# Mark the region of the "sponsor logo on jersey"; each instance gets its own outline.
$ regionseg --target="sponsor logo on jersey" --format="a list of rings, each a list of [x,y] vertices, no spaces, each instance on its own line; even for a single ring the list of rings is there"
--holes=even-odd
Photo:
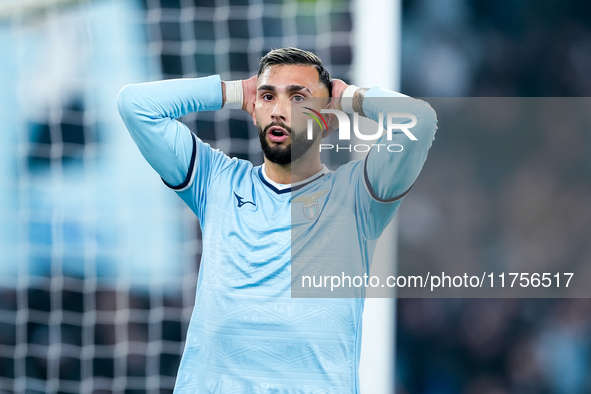
[[[252,201],[248,201],[244,199],[244,198],[240,196],[235,192],[233,192],[235,197],[236,197],[237,203],[237,207],[240,208],[246,204],[251,204],[256,207],[256,204]]]
[[[319,205],[317,200],[325,194],[329,192],[329,190],[321,190],[323,191],[318,191],[308,196],[300,196],[295,198],[292,202],[297,203],[303,203],[302,209],[305,217],[311,220],[315,219],[319,215],[320,211]]]

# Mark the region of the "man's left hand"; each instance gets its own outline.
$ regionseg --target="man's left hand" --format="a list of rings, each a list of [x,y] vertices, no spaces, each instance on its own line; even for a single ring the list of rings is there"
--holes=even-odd
[[[342,94],[349,85],[343,81],[339,79],[332,79],[332,94],[331,101],[328,108],[338,109],[336,110],[342,110],[340,103]],[[338,129],[338,121],[335,115],[329,114],[329,124],[328,130],[323,131],[323,138],[326,137],[334,131]]]

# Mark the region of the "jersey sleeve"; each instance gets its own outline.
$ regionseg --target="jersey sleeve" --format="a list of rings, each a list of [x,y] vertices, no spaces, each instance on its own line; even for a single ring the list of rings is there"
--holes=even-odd
[[[436,113],[427,102],[380,88],[374,87],[367,92],[364,98],[363,105],[364,112],[367,117],[377,122],[382,112],[385,131],[388,126],[388,113],[411,114],[416,117],[416,124],[408,129],[417,140],[413,140],[401,130],[394,130],[391,141],[387,139],[387,132],[382,136],[368,154],[363,163],[363,187],[369,197],[365,207],[369,210],[367,234],[370,238],[377,238],[393,217],[401,201],[410,190],[418,176],[426,160],[428,151],[434,140],[437,124]],[[412,119],[403,115],[391,118],[391,124],[410,124]],[[391,151],[386,146],[395,146]]]
[[[177,192],[195,213],[201,218],[206,200],[207,188],[212,179],[226,166],[231,162],[230,158],[201,141],[182,123],[176,119],[193,112],[220,110],[222,106],[221,78],[216,75],[211,77],[191,79],[177,79],[124,86],[118,97],[118,110],[140,152],[161,177],[165,184]]]

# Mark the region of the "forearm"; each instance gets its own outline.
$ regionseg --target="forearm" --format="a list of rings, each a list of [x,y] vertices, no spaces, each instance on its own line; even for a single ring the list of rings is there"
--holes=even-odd
[[[193,138],[189,129],[175,119],[193,112],[217,110],[222,107],[222,84],[218,75],[205,78],[169,80],[125,86],[119,94],[118,99],[119,112],[131,135],[144,157],[166,182],[172,185],[180,184],[186,178],[193,150]]]
[[[437,127],[437,120],[435,112],[427,102],[379,88],[373,88],[365,92],[359,89],[364,95],[357,100],[353,99],[353,107],[362,105],[362,112],[366,117],[379,121],[379,114],[383,113],[384,130],[387,130],[388,114],[393,112],[411,114],[417,118],[417,124],[408,130],[417,140],[412,139],[406,134],[396,129],[391,135],[392,139],[388,140],[388,133],[384,134],[376,143],[376,147],[371,150],[366,160],[365,175],[375,197],[381,200],[392,200],[401,196],[412,186],[419,174],[426,160],[427,153],[433,141]],[[401,124],[409,123],[412,119],[402,116],[395,119],[393,123]],[[385,147],[395,145],[391,151]]]

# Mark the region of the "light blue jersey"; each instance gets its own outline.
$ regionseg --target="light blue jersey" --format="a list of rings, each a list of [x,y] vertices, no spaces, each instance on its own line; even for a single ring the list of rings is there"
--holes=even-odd
[[[386,152],[371,152],[366,160],[349,163],[332,172],[325,168],[308,179],[293,185],[278,185],[266,176],[264,167],[255,167],[248,161],[233,159],[203,143],[175,119],[190,112],[221,109],[221,82],[218,76],[199,79],[166,81],[128,86],[122,90],[119,99],[120,113],[142,153],[167,184],[174,189],[199,218],[203,234],[203,249],[195,304],[175,387],[175,393],[355,393],[359,392],[358,367],[360,351],[363,298],[291,298],[292,261],[317,261],[328,258],[337,263],[341,260],[358,261],[362,270],[368,270],[376,240],[394,214],[421,169],[435,132],[435,115],[428,105],[419,100],[409,99],[409,107],[402,110],[417,115],[419,122],[414,131],[421,142],[408,155],[396,155]],[[395,93],[373,88],[366,96],[393,97]],[[375,117],[384,108],[364,108],[369,117]]]

